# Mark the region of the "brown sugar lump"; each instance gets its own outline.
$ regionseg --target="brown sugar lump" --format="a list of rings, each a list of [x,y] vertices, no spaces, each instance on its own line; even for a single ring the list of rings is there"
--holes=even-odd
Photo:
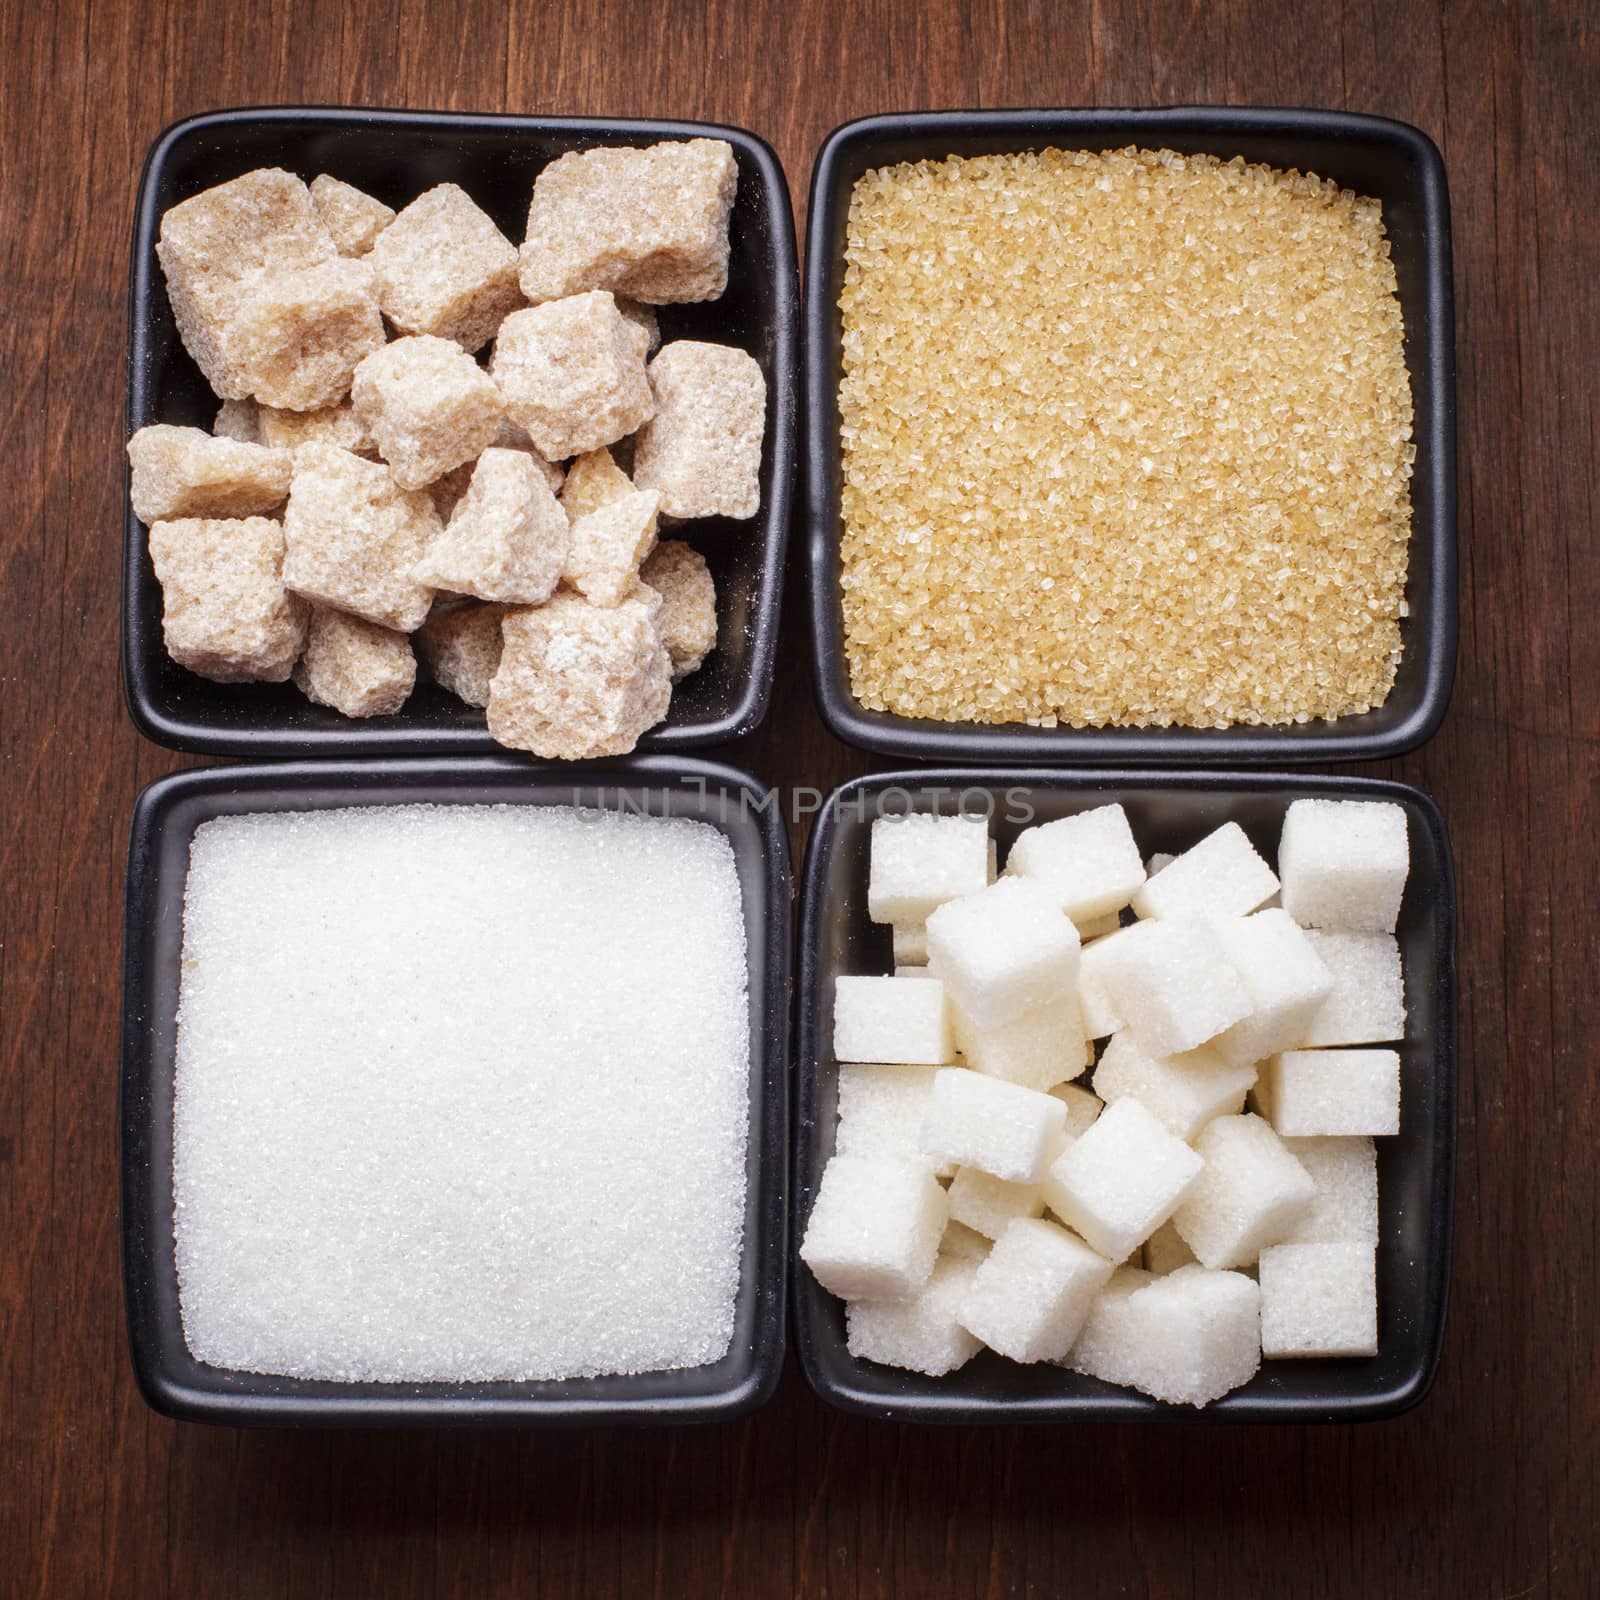
[[[157,249],[182,342],[220,397],[245,399],[252,391],[249,375],[239,370],[230,347],[230,327],[242,298],[265,271],[295,271],[315,266],[337,254],[334,243],[317,215],[306,186],[293,174],[280,169],[257,169],[175,205],[163,215]]]
[[[672,663],[672,674],[675,681],[697,670],[717,642],[717,621],[714,583],[703,555],[683,541],[670,540],[659,543],[639,572],[642,582],[662,596],[663,605],[655,621]]]
[[[630,322],[643,338],[643,352],[646,358],[660,347],[661,337],[658,318],[654,307],[624,298],[617,298],[617,307],[626,320]]]
[[[368,254],[379,235],[395,218],[395,211],[374,197],[355,187],[327,174],[319,174],[308,186],[314,207],[341,255],[354,258]]]
[[[416,663],[409,639],[402,634],[335,610],[318,607],[313,609],[303,654],[294,669],[294,683],[311,700],[355,719],[397,713],[409,696],[415,683]]]
[[[250,393],[264,405],[310,411],[335,403],[347,394],[355,368],[366,355],[382,346],[384,337],[369,265],[337,256],[301,271],[263,273],[242,297],[228,329],[227,349]]]
[[[424,335],[399,338],[366,358],[355,373],[351,396],[355,415],[370,432],[396,483],[405,489],[420,490],[449,471],[478,456],[497,435],[504,412],[499,391],[484,370],[453,340]]]
[[[136,516],[147,525],[160,520],[179,518],[245,518],[277,509],[288,494],[293,462],[288,452],[216,436],[197,428],[158,424],[140,429],[126,445],[131,469],[130,499]]]
[[[213,435],[247,443],[263,443],[258,405],[251,399],[229,399],[223,401],[217,412],[212,429]]]
[[[668,343],[648,366],[656,410],[636,441],[633,471],[635,485],[660,492],[663,513],[678,519],[708,516],[748,519],[756,513],[760,501],[759,475],[766,406],[766,386],[760,367],[748,353],[730,346],[687,340]]]
[[[430,335],[455,341],[467,352],[475,352],[493,337],[505,316],[523,303],[517,281],[517,250],[460,186],[447,182],[430,189],[404,208],[376,239],[368,257],[377,271],[378,295],[384,314],[401,333]]]
[[[597,606],[615,606],[629,596],[639,579],[641,565],[656,544],[659,498],[651,491],[633,491],[574,522],[565,574],[568,583]]]
[[[347,398],[334,405],[309,411],[297,411],[267,406],[258,407],[258,425],[262,443],[278,448],[293,451],[309,443],[332,444],[359,454],[376,455],[377,447],[369,430],[359,417]]]
[[[490,685],[500,663],[503,645],[501,625],[505,607],[471,602],[442,609],[436,608],[412,638],[417,650],[438,683],[469,705],[483,709],[489,703]]]
[[[565,476],[561,466],[549,460],[532,442],[525,429],[503,417],[495,438],[491,442],[494,447],[519,451],[525,454],[534,462],[553,493],[559,493],[563,486]]]
[[[549,598],[560,581],[569,557],[571,534],[567,517],[532,457],[518,450],[489,448],[478,459],[468,487],[442,533],[431,541],[414,571],[415,578],[430,587],[493,601],[534,606]]]
[[[302,600],[286,591],[282,575],[286,541],[282,524],[267,517],[236,519],[187,518],[155,522],[149,532],[149,546],[154,569],[163,591],[163,627],[166,650],[177,663],[202,676],[220,682],[260,681],[281,682],[289,676],[306,636],[307,608]]]
[[[534,185],[520,267],[522,293],[536,304],[599,288],[650,304],[711,300],[726,288],[729,253],[729,218],[737,184],[737,170],[731,146],[720,140],[695,139],[662,143],[646,148],[598,148],[566,154],[542,169]]]
[[[542,608],[510,611],[503,620],[504,651],[492,684],[487,712],[489,732],[501,744],[553,759],[577,759],[628,754],[640,735],[665,717],[671,693],[670,660],[645,603],[633,597],[614,607],[597,607],[579,595],[562,591]]]
[[[1387,699],[1400,655],[1414,449],[1403,323],[1381,204],[1310,175],[1166,150],[1044,151],[885,166],[863,174],[851,195],[841,293],[842,605],[852,692],[866,709],[967,723],[1102,726],[1285,724],[1361,713]]]
[[[426,492],[401,490],[382,463],[367,460],[334,446],[314,443],[296,453],[290,496],[284,519],[285,550],[283,576],[285,585],[308,599],[349,612],[381,626],[403,632],[415,630],[428,614],[433,591],[411,575],[430,541],[440,533],[440,524]]]
[[[596,450],[630,435],[652,416],[655,404],[645,362],[632,325],[621,315],[610,292],[586,292],[512,313],[501,326],[490,369],[504,399],[509,418],[526,431],[537,449],[554,461]]]
[[[602,448],[579,456],[569,466],[561,491],[561,501],[571,519],[575,521],[634,491],[634,483],[616,463],[609,448]]]

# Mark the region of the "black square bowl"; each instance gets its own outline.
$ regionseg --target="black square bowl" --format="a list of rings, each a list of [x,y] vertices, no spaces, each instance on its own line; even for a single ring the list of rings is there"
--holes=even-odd
[[[767,381],[768,409],[760,475],[761,505],[753,522],[701,518],[675,530],[705,554],[718,587],[718,646],[700,670],[675,686],[667,720],[641,738],[640,751],[682,751],[724,742],[753,730],[766,713],[773,675],[795,461],[798,298],[793,220],[786,179],[770,146],[748,131],[710,124],[305,108],[263,108],[218,112],[179,122],[158,137],[147,158],[139,193],[131,258],[127,431],[160,421],[210,428],[219,403],[181,344],[154,248],[167,207],[261,165],[286,167],[308,180],[323,170],[353,183],[397,209],[441,181],[459,183],[514,243],[522,239],[535,176],[545,164],[569,150],[700,137],[722,138],[732,144],[738,169],[728,289],[716,302],[659,308],[663,340],[690,338],[735,344],[756,357]],[[162,644],[162,595],[148,555],[145,531],[128,506],[125,513],[123,663],[126,700],[136,727],[154,742],[187,751],[247,756],[434,755],[496,752],[482,715],[419,673],[418,687],[398,715],[357,722],[307,700],[292,684],[215,684],[171,662]]]
[[[496,759],[386,760],[217,767],[167,776],[145,789],[135,808],[130,836],[125,923],[120,1127],[123,1273],[132,1360],[139,1389],[153,1409],[176,1418],[234,1425],[320,1425],[518,1426],[670,1423],[734,1418],[765,1404],[780,1377],[785,1349],[790,873],[785,831],[766,787],[735,769],[690,759],[648,758],[562,776],[504,756]],[[734,851],[746,922],[750,1008],[750,1105],[744,1237],[732,1343],[723,1360],[693,1369],[528,1383],[338,1383],[228,1370],[196,1361],[183,1340],[174,1245],[173,1094],[184,898],[191,840],[199,824],[223,815],[416,803],[590,806],[698,819],[723,831]]]
[[[1414,127],[1384,118],[1314,110],[1224,108],[923,113],[875,117],[844,124],[825,140],[812,175],[806,267],[806,486],[814,672],[822,715],[836,734],[852,743],[901,758],[1002,763],[1172,764],[1367,760],[1399,754],[1428,740],[1445,714],[1453,678],[1457,634],[1456,565],[1455,367],[1449,206],[1444,166],[1434,142]],[[867,169],[905,161],[1056,148],[1100,150],[1133,145],[1216,155],[1311,171],[1381,200],[1395,264],[1415,413],[1414,511],[1400,668],[1386,704],[1365,714],[1293,725],[1216,729],[993,726],[916,719],[865,709],[852,694],[840,601],[841,461],[837,397],[841,373],[841,291],[847,217],[853,184]]]
[[[1283,816],[1292,800],[1305,797],[1393,801],[1407,812],[1412,862],[1397,929],[1403,963],[1408,1025],[1401,1045],[1402,1107],[1400,1134],[1377,1140],[1380,1224],[1377,1258],[1379,1354],[1370,1360],[1265,1360],[1253,1381],[1202,1410],[1165,1404],[1052,1365],[1018,1365],[985,1350],[957,1372],[938,1379],[858,1360],[846,1348],[843,1303],[823,1290],[795,1255],[792,1299],[799,1363],[817,1394],[843,1410],[885,1418],[925,1422],[1226,1421],[1351,1421],[1394,1416],[1420,1401],[1432,1381],[1441,1349],[1451,1249],[1456,1109],[1455,893],[1450,848],[1442,817],[1428,796],[1405,785],[1369,779],[1275,774],[922,769],[860,778],[834,791],[813,830],[805,864],[798,997],[797,1090],[791,1248],[798,1251],[821,1175],[836,1143],[837,1063],[832,1047],[834,977],[892,968],[889,932],[866,918],[870,825],[878,814],[916,810],[989,814],[1003,854],[1022,827],[1114,802],[1124,805],[1142,850],[1178,853],[1229,819],[1239,823],[1269,862],[1275,861]]]

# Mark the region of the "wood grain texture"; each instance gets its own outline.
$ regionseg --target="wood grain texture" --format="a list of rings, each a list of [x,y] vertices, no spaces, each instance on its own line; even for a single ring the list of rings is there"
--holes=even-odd
[[[1592,377],[1600,365],[1600,50],[1593,7],[1401,0],[1386,5],[1105,0],[1067,6],[994,0],[749,0],[748,4],[260,3],[0,0],[0,448],[9,498],[0,541],[0,1320],[0,1591],[13,1596],[615,1596],[1172,1595],[1575,1596],[1595,1593],[1600,1394],[1597,1390],[1600,882],[1595,833],[1600,772],[1600,426]],[[211,106],[294,102],[717,118],[761,131],[786,163],[802,225],[810,161],[823,134],[846,118],[889,109],[1040,104],[1301,103],[1383,113],[1421,124],[1443,147],[1453,184],[1460,348],[1462,643],[1454,710],[1428,749],[1377,770],[1429,788],[1453,827],[1463,902],[1460,1169],[1454,1285],[1443,1370],[1432,1397],[1403,1420],[1361,1427],[922,1431],[849,1419],[822,1408],[790,1368],[776,1402],[741,1426],[647,1434],[473,1435],[251,1434],[177,1426],[149,1414],[135,1394],[123,1345],[116,1226],[115,1077],[122,849],[132,800],[144,782],[186,763],[137,739],[121,707],[116,660],[125,261],[139,162],[163,124]],[[727,755],[775,782],[827,787],[870,764],[823,732],[812,706],[798,582],[791,585],[779,687],[767,725]]]

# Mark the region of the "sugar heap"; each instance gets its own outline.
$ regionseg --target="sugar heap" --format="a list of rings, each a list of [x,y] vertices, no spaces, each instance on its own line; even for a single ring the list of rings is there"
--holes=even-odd
[[[732,853],[723,835],[700,823],[527,806],[415,807],[236,816],[196,831],[186,896],[175,1115],[176,1242],[185,1337],[196,1358],[216,1366],[317,1378],[372,1381],[537,1379],[697,1366],[723,1357],[731,1341],[743,1228],[749,1067],[745,929]]]

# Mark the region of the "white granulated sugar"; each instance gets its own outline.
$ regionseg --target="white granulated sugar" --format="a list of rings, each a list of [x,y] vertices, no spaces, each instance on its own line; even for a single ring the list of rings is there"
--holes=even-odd
[[[749,1069],[745,930],[733,854],[724,836],[704,823],[536,807],[410,806],[231,817],[202,825],[194,838],[186,901],[175,1106],[176,1243],[185,1337],[196,1358],[222,1367],[342,1381],[525,1380],[691,1367],[721,1359],[731,1344],[743,1229]]]

